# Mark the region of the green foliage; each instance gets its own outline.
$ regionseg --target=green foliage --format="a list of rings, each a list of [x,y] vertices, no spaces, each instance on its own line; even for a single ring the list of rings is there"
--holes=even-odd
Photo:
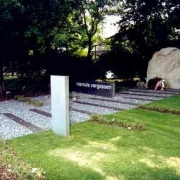
[[[48,1],[50,2],[44,1],[34,1],[30,0],[32,1],[24,2],[25,9],[25,13],[28,14],[28,24],[29,26],[25,34],[26,35],[26,39],[29,44],[35,51],[38,51],[42,53],[49,53],[50,49],[52,48],[56,48],[62,45],[67,41],[67,40],[64,33],[62,32],[66,32],[66,23],[68,23],[68,18],[69,14],[73,12],[78,6],[78,1],[59,1],[61,0],[55,1]],[[58,44],[57,42],[58,39]]]
[[[22,102],[26,102],[26,104],[36,106],[42,106],[45,104],[41,101],[39,101],[31,99],[32,98],[22,96],[16,95],[14,98],[19,101]]]
[[[26,95],[30,95],[40,93],[45,93],[49,92],[49,77],[37,75],[34,76],[21,78],[20,77],[13,79],[9,79],[5,81],[7,89],[12,92],[13,95],[17,95],[21,94]]]
[[[14,99],[19,101],[24,102],[30,101],[30,98],[18,95],[17,94],[14,98]]]
[[[102,41],[99,25],[103,24],[104,17],[111,12],[121,17],[119,24],[119,32],[112,39],[112,52],[105,55],[101,58],[104,63],[100,63],[96,71],[102,74],[108,70],[112,70],[121,78],[127,79],[137,75],[145,77],[148,62],[154,52],[165,46],[179,46],[179,38],[180,34],[178,30],[180,27],[179,15],[180,9],[177,1],[163,0],[150,2],[147,0],[142,0],[136,1],[132,0],[126,1],[102,0],[89,1],[87,0],[77,1],[73,0],[41,1],[28,0],[30,1],[0,0],[0,22],[1,26],[0,33],[0,84],[2,87],[3,75],[3,71],[13,74],[15,72],[22,76],[31,76],[34,72],[40,74],[47,69],[49,64],[53,58],[52,51],[57,52],[57,48],[65,47],[68,51],[65,53],[70,53],[76,56],[88,56],[88,59],[91,59],[91,51],[96,43]],[[84,52],[86,47],[88,47],[88,52]],[[55,65],[62,63],[58,61]],[[25,89],[29,89],[26,85]]]
[[[77,12],[81,18],[81,24],[85,31],[86,35],[86,43],[88,47],[88,50],[87,55],[88,59],[91,59],[91,50],[92,50],[94,45],[93,40],[96,39],[96,44],[99,40],[103,40],[102,39],[98,33],[100,29],[99,28],[100,24],[102,24],[105,17],[108,13],[113,5],[114,5],[114,1],[108,0],[103,0],[99,1],[99,0],[90,1],[86,0],[82,0],[80,4],[79,11],[77,11]]]
[[[115,92],[119,92],[127,89],[125,88],[127,87],[117,85],[115,87]],[[117,84],[117,83],[116,82],[116,84]]]
[[[98,123],[110,125],[113,125],[129,129],[138,130],[144,130],[146,129],[146,125],[142,124],[138,122],[134,124],[130,123],[126,122],[128,121],[122,120],[117,120],[114,118],[113,118],[110,120],[105,117],[105,116],[93,114],[93,115],[90,116],[90,118],[91,120],[96,122]]]
[[[57,48],[59,45],[63,44],[65,40],[62,38],[61,43],[54,45],[54,40],[58,30],[61,30],[61,35],[58,36],[64,37],[62,31],[66,31],[65,26],[69,14],[73,12],[78,6],[78,1],[66,1],[62,0],[54,1],[37,1],[29,0],[31,1],[0,0],[0,21],[1,25],[0,34],[0,74],[0,85],[3,80],[3,71],[11,72],[14,73],[15,72],[21,75],[26,76],[33,72],[41,71],[45,69],[46,61],[41,61],[43,56],[48,55],[53,47]],[[30,50],[34,54],[29,54]]]
[[[174,96],[167,98],[154,102],[144,105],[141,105],[140,108],[150,110],[152,110],[164,113],[179,114],[180,114],[180,106],[179,108],[180,95],[174,95]]]
[[[101,55],[99,58],[99,59],[95,64],[96,69],[97,67],[97,72],[100,78],[101,77],[108,71],[111,71],[119,78],[126,80],[134,78],[136,75],[136,62],[135,60],[129,52],[125,51],[120,47],[118,46],[119,47],[115,47],[110,51]]]
[[[150,106],[145,106],[141,105],[143,106],[139,106],[139,108],[143,109],[156,111],[164,113],[165,113],[180,114],[180,110],[174,109],[172,109],[164,107],[152,106],[154,105]]]
[[[178,30],[180,26],[179,17],[176,16],[180,9],[178,1],[164,0],[155,1],[151,2],[148,0],[139,0],[137,1],[131,0],[127,1],[122,1],[116,9],[117,10],[115,14],[120,16],[121,18],[118,23],[119,27],[119,32],[112,38],[113,42],[112,44],[114,48],[118,47],[123,49],[128,52],[129,56],[132,56],[135,63],[135,72],[141,77],[146,77],[146,73],[148,62],[151,58],[154,53],[160,49],[168,46],[172,47],[179,47],[178,39],[180,38],[180,34]]]
[[[37,75],[36,78],[44,73],[50,74],[52,72],[49,66],[53,58],[53,53],[63,53],[56,51],[60,48],[64,47],[68,50],[64,53],[66,54],[70,53],[76,56],[87,56],[85,49],[89,45],[89,54],[91,50],[94,42],[101,41],[99,25],[102,21],[108,8],[111,4],[111,1],[85,1],[87,0],[79,1],[72,0],[68,1],[64,0],[50,1],[35,1],[31,0],[27,1],[23,0],[22,1],[8,0],[0,0],[0,22],[2,27],[0,30],[0,85],[2,85],[1,81],[3,81],[3,71],[9,74],[17,74],[18,77],[31,77]],[[17,86],[20,92],[35,91],[34,87],[30,81],[27,81],[27,83],[23,83],[23,86]],[[9,87],[16,91],[16,85]],[[58,60],[54,66],[61,64],[64,67]],[[84,69],[83,64],[79,69]],[[18,84],[18,79],[15,83],[14,84]],[[64,73],[63,70],[58,73]],[[56,69],[52,70],[56,72]]]
[[[87,45],[86,41],[87,41],[86,33],[83,25],[82,18],[81,16],[78,16],[78,14],[77,10],[75,10],[68,15],[66,23],[62,29],[56,28],[53,29],[54,39],[52,43],[52,46],[54,46],[54,48],[62,47],[66,47],[67,51],[77,56],[81,56],[81,54],[86,57],[87,55],[87,51],[85,51],[85,49]]]
[[[21,18],[21,14],[23,11],[21,7],[20,3],[17,2],[13,0],[0,0],[0,22],[1,26],[0,31],[0,95],[2,95],[4,90],[5,90],[3,81],[4,79],[3,75],[4,69],[4,65],[5,61],[9,61],[11,56],[12,58],[19,56],[19,53],[22,49],[22,44],[23,46],[22,39],[22,35],[23,35],[22,31],[24,27],[23,19]],[[23,52],[21,52],[21,57],[23,56]]]

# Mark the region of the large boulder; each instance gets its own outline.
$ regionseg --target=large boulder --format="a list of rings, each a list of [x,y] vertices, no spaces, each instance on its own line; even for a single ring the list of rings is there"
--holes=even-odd
[[[151,79],[157,77],[163,78],[166,79],[169,84],[171,88],[176,89],[180,89],[180,49],[173,47],[167,47],[169,48],[164,48],[154,54],[152,58],[149,62],[147,72],[147,82]]]

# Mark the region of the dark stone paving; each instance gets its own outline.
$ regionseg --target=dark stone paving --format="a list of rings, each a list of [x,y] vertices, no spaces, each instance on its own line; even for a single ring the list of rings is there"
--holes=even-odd
[[[131,94],[127,95],[129,96],[123,95],[123,98],[130,99],[141,100],[148,101],[152,102],[151,101],[159,100],[155,98],[154,99],[150,99],[142,98],[132,97],[132,95]],[[121,96],[121,94],[116,95],[119,96]],[[131,97],[130,98],[130,96],[131,96]]]
[[[11,113],[4,113],[5,116],[19,124],[25,127],[35,133],[38,132],[40,132],[44,131],[44,130],[36,126],[35,125],[28,122],[18,117]]]
[[[136,105],[136,106],[140,104],[141,103],[136,103],[124,102],[120,100],[113,100],[107,99],[93,98],[88,98],[94,100],[98,100],[108,102],[112,102],[125,104],[132,105]]]
[[[133,89],[127,89],[124,91],[129,92],[129,91],[132,92],[140,92],[148,94],[152,93],[155,94],[171,94],[169,95],[179,94],[180,92],[180,90],[174,90],[170,89],[172,90],[168,89],[164,90],[163,91],[159,90],[154,91],[156,90],[151,90],[147,89],[149,90],[145,89],[135,89],[131,88]]]
[[[75,103],[87,105],[89,105],[93,106],[106,108],[111,109],[118,111],[124,110],[124,109],[113,107],[102,105],[95,104],[93,103],[83,102],[76,100]]]
[[[37,113],[41,115],[43,115],[47,117],[51,117],[49,118],[53,117],[50,115],[52,114],[38,109],[30,109],[30,111]],[[74,108],[71,108],[72,111],[74,111],[87,114],[89,115],[93,114],[92,113],[88,111],[78,110]],[[71,124],[74,124],[76,122],[72,121],[71,120]]]
[[[76,108],[71,108],[72,111],[83,113],[88,115],[92,115],[93,113],[88,111],[75,109]]]
[[[43,115],[47,117],[50,117],[51,119],[51,113],[46,112],[41,110],[35,109],[29,109],[30,111],[35,112],[39,114]]]
[[[120,94],[130,95],[141,96],[145,96],[149,97],[151,95],[147,94],[137,94],[130,91],[128,92],[121,92]],[[153,95],[154,98],[156,98],[169,97],[167,95]]]

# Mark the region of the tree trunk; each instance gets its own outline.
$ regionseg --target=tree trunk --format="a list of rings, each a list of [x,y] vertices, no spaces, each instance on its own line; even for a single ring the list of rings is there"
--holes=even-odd
[[[88,60],[91,60],[92,57],[91,57],[92,43],[92,38],[90,37],[88,37],[88,51],[87,56]]]
[[[0,96],[3,96],[5,92],[4,78],[3,73],[3,58],[1,55],[0,60]]]

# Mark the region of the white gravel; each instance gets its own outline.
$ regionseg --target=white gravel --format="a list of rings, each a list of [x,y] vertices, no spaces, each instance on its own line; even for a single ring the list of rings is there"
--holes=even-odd
[[[144,96],[132,95],[131,93],[129,94],[119,94],[116,96],[120,96],[124,98],[137,98],[145,100],[151,100],[149,101],[159,100],[165,97],[153,97],[152,95],[148,96]]]
[[[166,94],[164,95],[168,94],[172,94],[171,95],[175,94],[179,94],[180,93],[180,89],[178,90],[170,89],[164,90],[166,91],[162,90],[164,91],[159,90],[155,90],[157,91],[153,90],[147,89],[149,90],[145,89],[134,89],[136,88],[132,89],[134,88],[130,89],[127,91],[124,92],[130,92],[128,91],[135,92],[143,92],[143,94],[148,94],[153,93],[151,94],[156,95],[163,94],[161,95]]]
[[[41,110],[46,112],[51,113],[51,99],[49,95],[45,96],[41,96],[33,98],[44,102],[44,106],[40,107],[35,107],[31,105],[27,105],[26,103],[13,100],[5,101],[0,103],[0,136],[4,139],[10,139],[21,136],[34,133],[22,125],[21,125],[6,117],[3,113],[11,113],[28,122],[41,128],[45,130],[51,129],[51,118],[39,114],[28,110],[33,108]],[[160,98],[154,98],[152,94],[148,94],[151,96],[139,96],[128,94],[130,95],[118,94],[113,98],[108,98],[99,96],[77,93],[72,93],[72,96],[77,97],[77,101],[83,103],[81,104],[74,101],[70,101],[70,119],[71,123],[83,122],[89,119],[89,115],[87,114],[75,111],[76,109],[78,110],[87,111],[91,113],[106,114],[117,112],[117,110],[114,110],[113,107],[117,108],[126,109],[137,107],[135,105],[125,104],[121,102],[132,103],[141,104],[145,104],[157,99],[162,99]],[[151,100],[149,101],[143,100],[131,99],[131,97],[138,98],[143,98]],[[114,102],[110,102],[110,100],[121,101],[120,103]],[[91,105],[83,104],[84,103],[93,103]],[[92,105],[99,105],[99,107]],[[101,107],[102,106],[107,106],[109,107]],[[90,99],[94,97],[96,99]],[[103,101],[107,99],[109,101]],[[143,92],[144,94],[147,92]]]
[[[72,123],[73,124],[74,123],[87,121],[85,120],[89,119],[89,116],[86,114],[80,113],[75,111],[71,111],[70,114],[70,120]]]
[[[105,101],[88,99],[80,99],[77,101],[81,102],[90,103],[98,105],[103,105],[109,107],[113,107],[123,109],[128,109],[136,107],[135,105],[131,105],[127,104],[119,103],[106,101],[105,103]]]
[[[25,135],[32,134],[33,132],[19,124],[11,120],[5,116],[1,114],[0,117],[0,137],[2,137],[4,139],[11,139],[17,137],[19,137]]]
[[[108,100],[112,100],[130,103],[136,103],[137,105],[140,104],[146,104],[154,100],[147,100],[149,101],[144,100],[134,99],[129,98],[125,98],[122,96],[120,95],[122,94],[117,93],[115,97],[112,98],[99,96],[92,95],[79,93],[74,93],[73,92],[74,96],[76,96],[80,97],[80,99],[85,99],[89,98],[88,99],[92,98],[99,99]],[[138,99],[139,97],[138,95],[138,97],[136,96]],[[78,99],[79,101],[79,98],[77,98]]]
[[[87,105],[83,104],[73,103],[73,107],[75,107],[75,109],[81,110],[88,111],[95,114],[108,114],[118,112],[112,109],[104,108],[91,105]]]
[[[153,100],[160,99],[164,98],[169,97],[172,95],[170,94],[158,94],[150,93],[146,94],[142,92],[136,92],[130,91],[125,93],[128,93],[126,94],[122,94],[120,92],[120,95],[124,96],[122,97],[126,97],[129,96],[127,97],[131,96],[131,97],[135,96],[135,97],[139,96],[139,98],[144,98],[142,99],[146,98],[150,100],[152,99]]]

